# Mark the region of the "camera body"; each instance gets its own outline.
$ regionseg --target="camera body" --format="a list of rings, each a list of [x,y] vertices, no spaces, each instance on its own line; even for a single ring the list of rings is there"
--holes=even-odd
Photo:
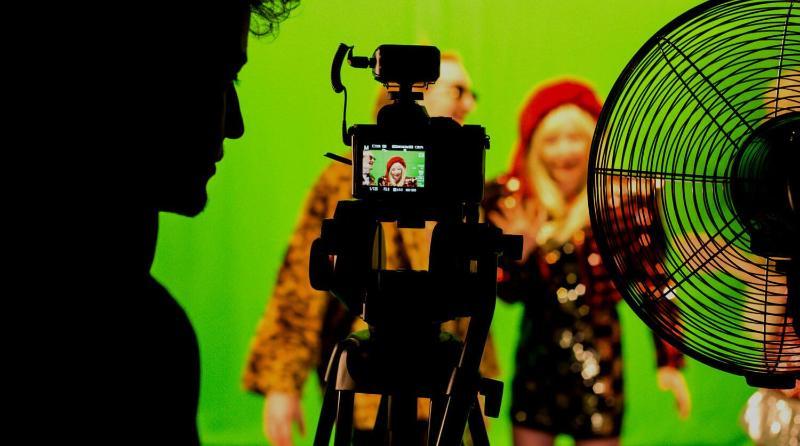
[[[376,125],[356,125],[351,127],[353,158],[353,198],[367,201],[383,220],[417,221],[422,220],[439,220],[447,213],[471,203],[480,203],[483,195],[485,168],[485,151],[488,141],[483,127],[470,125],[461,126],[450,118],[432,118],[427,125],[409,127],[403,124],[383,123]]]
[[[415,101],[422,99],[424,93],[412,88],[425,87],[439,78],[440,54],[436,47],[407,45],[380,45],[371,58],[352,56],[352,47],[341,46],[334,61],[332,81],[336,92],[344,89],[337,74],[347,51],[350,66],[373,69],[374,78],[389,88],[393,103],[384,106],[379,112],[376,124],[360,124],[349,127],[343,140],[351,146],[353,157],[352,197],[367,202],[381,220],[396,221],[408,226],[421,226],[425,220],[440,220],[452,214],[474,212],[482,199],[485,171],[485,151],[490,145],[484,127],[473,125],[462,126],[449,117],[429,117],[425,108]]]

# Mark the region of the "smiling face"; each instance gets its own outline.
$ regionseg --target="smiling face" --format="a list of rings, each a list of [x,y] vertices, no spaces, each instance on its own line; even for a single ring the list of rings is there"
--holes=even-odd
[[[528,154],[528,174],[536,170],[531,167],[534,162],[541,162],[548,174],[555,183],[565,198],[570,199],[576,197],[586,184],[587,178],[589,152],[595,121],[591,115],[574,104],[567,104],[559,107],[547,114],[536,129],[531,144]]]
[[[362,174],[366,175],[370,173],[374,164],[375,158],[368,152],[364,152],[362,159]]]
[[[404,172],[405,167],[404,169],[403,165],[398,162],[394,162],[390,168],[390,174],[392,181],[396,183],[401,179]]]

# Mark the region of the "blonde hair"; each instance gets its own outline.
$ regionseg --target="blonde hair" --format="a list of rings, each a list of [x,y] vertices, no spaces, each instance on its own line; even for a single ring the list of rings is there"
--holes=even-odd
[[[542,144],[542,135],[537,128],[531,140],[531,146],[527,155],[529,159],[526,164],[529,170],[526,175],[531,179],[533,193],[538,202],[547,212],[549,219],[541,228],[537,237],[537,243],[541,245],[548,242],[562,244],[570,240],[575,233],[585,227],[589,222],[589,214],[587,186],[585,181],[579,193],[572,202],[567,202],[561,191],[545,166],[541,158]],[[587,112],[575,104],[567,103],[551,111],[548,115],[568,107],[577,110],[578,123],[585,130],[590,142],[597,121]]]

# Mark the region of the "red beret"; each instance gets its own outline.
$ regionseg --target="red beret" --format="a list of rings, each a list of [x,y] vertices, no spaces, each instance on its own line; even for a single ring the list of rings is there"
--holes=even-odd
[[[534,131],[549,112],[563,105],[574,104],[584,110],[597,119],[601,111],[602,105],[595,92],[587,85],[574,80],[559,80],[537,89],[528,100],[520,115],[518,143],[513,157],[510,171],[508,175],[519,178],[522,184],[523,193],[527,195],[531,193],[530,186],[525,174],[525,159]]]
[[[400,163],[405,169],[406,165],[406,164],[403,158],[399,156],[392,156],[388,161],[386,167],[388,172],[391,167],[394,163]]]

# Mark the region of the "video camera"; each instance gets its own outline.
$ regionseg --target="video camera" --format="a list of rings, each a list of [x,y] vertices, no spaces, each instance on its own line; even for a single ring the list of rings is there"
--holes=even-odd
[[[353,56],[353,48],[340,43],[332,68],[332,85],[337,93],[345,90],[340,78],[340,70],[345,57],[350,65],[356,68],[372,68],[374,78],[388,88],[393,102],[380,109],[376,124],[357,124],[347,129],[343,121],[343,141],[353,149],[353,197],[368,202],[384,220],[399,221],[400,226],[421,227],[425,220],[440,220],[450,213],[467,208],[475,213],[483,195],[485,164],[485,151],[489,146],[489,139],[483,127],[475,125],[460,125],[449,117],[429,117],[424,107],[415,101],[423,99],[423,92],[415,91],[415,87],[425,88],[439,78],[440,52],[435,46],[380,45],[371,58]]]

